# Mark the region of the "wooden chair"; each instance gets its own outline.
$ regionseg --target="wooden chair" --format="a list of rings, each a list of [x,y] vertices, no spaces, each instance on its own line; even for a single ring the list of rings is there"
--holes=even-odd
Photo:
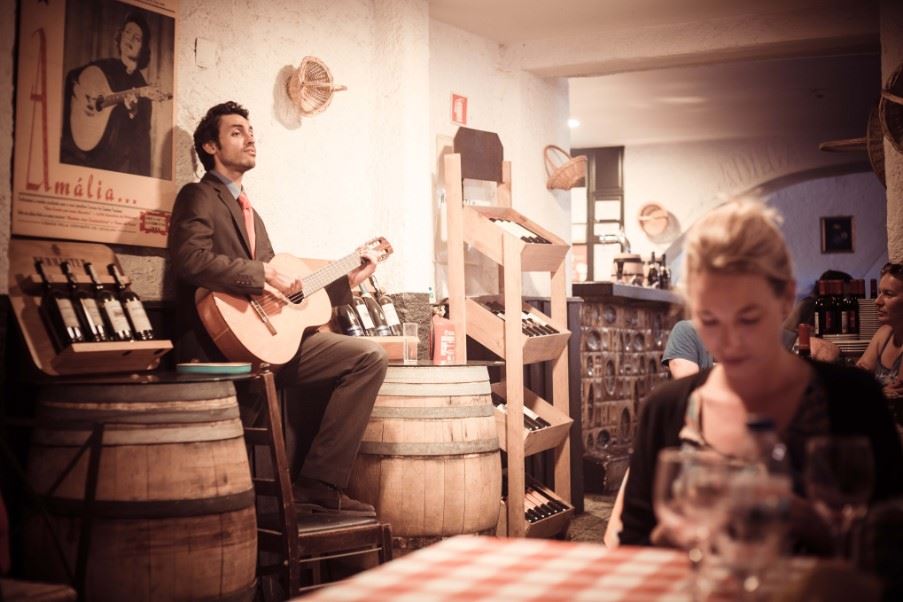
[[[391,526],[376,519],[326,514],[299,514],[295,511],[281,415],[273,374],[265,369],[253,377],[249,384],[249,396],[239,396],[244,409],[257,410],[256,415],[245,421],[245,435],[258,503],[258,574],[264,599],[292,598],[307,590],[321,587],[329,573],[324,570],[324,561],[359,556],[375,555],[379,564],[392,559]],[[261,458],[257,448],[264,448],[265,452]]]

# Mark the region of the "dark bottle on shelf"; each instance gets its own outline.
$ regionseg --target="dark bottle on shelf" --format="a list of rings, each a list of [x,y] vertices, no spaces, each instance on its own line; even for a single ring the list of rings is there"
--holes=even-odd
[[[392,335],[400,336],[402,333],[401,323],[392,299],[380,288],[375,276],[370,276],[370,282],[376,295],[376,299],[382,310],[387,324],[389,327]]]
[[[870,299],[877,299],[878,295],[878,281],[875,279],[870,279]]]
[[[365,333],[355,310],[350,304],[335,306],[334,312],[334,316],[340,330],[345,334],[349,336],[364,336]]]
[[[844,310],[846,314],[846,322],[847,328],[845,332],[849,334],[859,335],[859,306],[857,296],[857,281],[853,280],[844,284]]]
[[[126,341],[134,338],[133,332],[121,303],[112,292],[106,289],[100,280],[91,262],[85,263],[85,268],[92,282],[95,298],[106,326],[109,338],[116,341]]]
[[[361,283],[360,288],[360,295],[364,302],[373,321],[376,336],[387,336],[393,334],[388,324],[386,318],[380,305],[369,291]]]
[[[55,288],[48,278],[44,270],[44,266],[42,260],[36,260],[35,268],[42,282],[43,290],[41,309],[45,316],[51,338],[59,350],[69,346],[74,343],[85,342],[85,337],[75,307],[71,299],[62,291]]]
[[[119,299],[131,324],[135,338],[139,340],[150,340],[154,338],[153,328],[148,318],[143,304],[138,295],[129,289],[125,283],[123,275],[116,264],[109,264],[108,269],[114,280]]]
[[[657,287],[659,283],[659,273],[654,252],[652,252],[647,272],[647,287]]]
[[[671,272],[667,265],[666,254],[663,253],[660,260],[659,281],[659,288],[666,290],[670,289],[671,283]]]
[[[98,342],[104,342],[109,340],[106,327],[95,299],[85,291],[81,290],[69,263],[65,261],[60,264],[62,272],[66,276],[71,299],[81,323],[87,339]]]
[[[819,280],[817,284],[818,290],[818,295],[814,304],[815,335],[821,337],[830,334],[836,334],[835,323],[835,309],[833,299],[829,294],[828,290],[828,282],[824,280]]]
[[[372,336],[376,335],[376,329],[374,321],[366,304],[362,297],[356,292],[352,290],[352,307],[356,312],[360,323],[366,336]]]
[[[806,323],[800,323],[798,329],[798,334],[797,353],[799,356],[807,359],[811,357],[811,326]]]

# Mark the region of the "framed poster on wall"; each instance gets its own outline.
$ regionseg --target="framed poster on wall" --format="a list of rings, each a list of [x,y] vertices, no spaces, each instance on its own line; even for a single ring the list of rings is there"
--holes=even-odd
[[[165,247],[171,209],[175,196],[173,139],[175,76],[175,18],[178,0],[22,0],[20,13],[12,215],[12,234],[158,247]]]

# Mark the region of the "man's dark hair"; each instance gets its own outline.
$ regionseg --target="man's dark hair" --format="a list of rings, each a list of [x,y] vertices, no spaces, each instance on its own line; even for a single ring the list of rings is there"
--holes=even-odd
[[[120,52],[121,36],[127,24],[132,23],[136,24],[142,31],[142,39],[141,48],[136,62],[139,70],[144,69],[149,65],[150,59],[150,54],[151,34],[149,26],[143,15],[136,11],[128,14],[115,35],[115,40],[117,52]]]
[[[211,170],[214,166],[214,157],[204,150],[203,145],[211,141],[219,147],[219,129],[222,116],[236,114],[248,119],[249,112],[241,105],[233,101],[227,101],[210,108],[199,123],[193,135],[194,145],[198,158],[206,170]]]

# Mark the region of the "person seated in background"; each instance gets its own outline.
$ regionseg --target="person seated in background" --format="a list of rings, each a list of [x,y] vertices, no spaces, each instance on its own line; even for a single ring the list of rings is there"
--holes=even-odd
[[[871,372],[880,383],[887,398],[894,399],[903,397],[903,263],[888,263],[882,268],[878,296],[875,302],[876,313],[880,326],[873,336],[866,350],[858,361],[857,366]]]
[[[625,491],[620,543],[637,545],[666,544],[675,536],[657,523],[653,508],[653,483],[659,451],[670,446],[703,449],[729,457],[752,460],[757,457],[756,444],[745,428],[750,417],[770,419],[787,447],[795,496],[791,508],[791,536],[804,548],[813,550],[829,548],[825,528],[804,496],[805,444],[809,438],[820,435],[863,436],[870,440],[874,457],[874,484],[872,502],[903,494],[903,450],[878,384],[860,370],[826,363],[805,361],[786,349],[782,325],[794,305],[795,285],[788,248],[779,229],[777,213],[757,201],[731,201],[710,212],[693,227],[686,240],[684,273],[691,318],[704,346],[719,363],[687,378],[662,383],[642,402]]]
[[[682,320],[677,322],[669,335],[661,362],[669,369],[672,379],[677,379],[694,374],[704,369],[711,368],[714,363],[712,356],[705,348],[691,320]],[[813,336],[810,340],[812,358],[823,362],[834,362],[839,359],[840,351],[836,345],[829,341]],[[798,324],[791,326],[789,319],[785,322],[782,334],[782,343],[786,349],[792,350],[797,340],[796,328]]]

